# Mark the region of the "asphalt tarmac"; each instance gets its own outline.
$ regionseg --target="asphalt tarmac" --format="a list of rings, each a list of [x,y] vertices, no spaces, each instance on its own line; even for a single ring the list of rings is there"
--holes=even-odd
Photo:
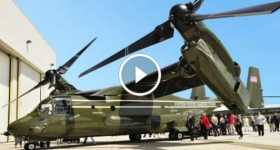
[[[56,142],[52,142],[52,147],[49,149],[58,150],[63,150],[67,149],[72,150],[86,150],[90,149],[105,150],[116,150],[120,149],[125,150],[133,150],[131,149],[138,150],[183,150],[187,149],[192,150],[280,150],[280,133],[270,133],[268,131],[264,137],[260,137],[255,133],[245,133],[244,139],[239,139],[238,136],[229,136],[211,137],[210,136],[208,140],[204,140],[201,138],[192,142],[188,138],[181,141],[169,141],[167,138],[167,134],[161,135],[155,135],[155,137],[148,138],[144,138],[141,142],[137,143],[130,143],[127,136],[103,137],[95,137],[96,144],[92,143],[89,138],[87,145],[79,145],[75,144],[67,145],[57,145]],[[8,143],[4,144],[0,144],[0,150],[22,150],[22,148],[15,148],[13,143]]]

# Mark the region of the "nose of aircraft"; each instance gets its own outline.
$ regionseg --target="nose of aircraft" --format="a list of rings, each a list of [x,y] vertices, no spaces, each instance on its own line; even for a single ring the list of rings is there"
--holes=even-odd
[[[15,135],[17,132],[16,131],[17,127],[16,126],[16,122],[14,122],[9,125],[8,126],[7,132],[5,132],[6,137],[7,136],[11,135]]]
[[[16,121],[15,121],[8,125],[8,131],[7,131],[10,135],[17,136],[22,136],[27,135],[25,134],[29,132],[28,131],[29,127],[32,122],[30,121],[32,121],[30,117],[24,117],[20,119]]]
[[[10,136],[11,135],[9,131],[6,131],[6,133],[5,131],[3,135],[6,136]]]
[[[15,136],[39,136],[42,132],[44,128],[44,127],[37,123],[36,119],[33,118],[29,116],[28,116],[26,117],[25,117],[12,123],[8,126],[8,129],[7,134]]]

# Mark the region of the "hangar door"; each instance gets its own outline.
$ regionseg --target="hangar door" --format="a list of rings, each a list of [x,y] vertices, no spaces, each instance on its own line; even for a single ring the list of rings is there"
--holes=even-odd
[[[19,95],[20,95],[33,87],[38,84],[39,81],[40,83],[40,74],[31,67],[28,65],[22,62],[20,62],[19,71]],[[21,118],[23,117],[35,109],[36,107],[40,102],[40,88],[37,89],[19,99],[19,118]]]
[[[3,107],[4,104],[5,106],[8,102],[9,98],[9,64],[10,64],[8,55],[0,51],[0,133],[2,133],[6,131],[7,130],[8,122],[8,107]],[[6,142],[7,138],[5,136],[1,135],[0,136],[0,142]]]

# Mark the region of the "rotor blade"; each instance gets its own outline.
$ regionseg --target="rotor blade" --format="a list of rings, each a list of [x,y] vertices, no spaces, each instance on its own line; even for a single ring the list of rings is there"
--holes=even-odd
[[[83,48],[70,59],[63,65],[61,66],[57,69],[57,73],[61,74],[65,74],[68,70],[73,64],[81,55],[86,49],[89,49],[87,48],[91,46],[91,44],[97,39],[96,37],[93,39]]]
[[[193,6],[192,11],[194,12],[198,10],[201,6],[203,4],[204,0],[196,0],[193,2]]]
[[[2,108],[6,107],[7,106],[11,103],[12,103],[18,99],[24,96],[33,91],[42,86],[47,84],[48,82],[48,80],[43,80],[41,81],[35,86],[22,94],[15,99],[11,101],[7,104],[2,106]]]
[[[24,96],[38,88],[42,86],[47,84],[48,82],[48,80],[43,80],[41,81],[35,86],[29,90],[17,97],[17,99],[18,99]]]
[[[213,14],[199,15],[195,15],[191,16],[191,19],[195,21],[201,21],[207,19],[214,19],[223,18],[232,17],[249,16],[258,15],[271,14],[278,10],[280,7],[280,1],[276,2],[265,4],[255,6],[241,9],[231,11],[220,13]]]
[[[167,21],[162,24],[158,26],[150,33],[139,40],[135,42],[127,47],[121,50],[110,57],[101,62],[85,71],[80,74],[79,77],[81,77],[104,66],[113,62],[117,60],[130,54],[158,43],[166,40],[173,37],[174,31],[170,21]]]

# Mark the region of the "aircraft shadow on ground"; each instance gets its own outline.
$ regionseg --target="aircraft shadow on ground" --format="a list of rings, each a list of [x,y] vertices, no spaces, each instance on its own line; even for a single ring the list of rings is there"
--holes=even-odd
[[[148,140],[143,140],[140,142],[121,141],[114,141],[98,142],[94,144],[92,143],[83,144],[75,145],[63,145],[55,146],[48,149],[64,149],[80,147],[86,147],[90,146],[93,148],[97,145],[99,149],[100,147],[98,146],[107,145],[111,145],[120,144],[125,146],[121,146],[122,150],[124,148],[128,148],[144,150],[145,149],[162,150],[167,147],[172,147],[176,146],[176,147],[181,146],[185,146],[204,145],[223,144],[228,144],[233,143],[235,142],[227,141],[208,141],[196,143],[192,143],[189,141],[188,141],[185,143],[183,143],[173,142],[167,139],[146,139]]]

